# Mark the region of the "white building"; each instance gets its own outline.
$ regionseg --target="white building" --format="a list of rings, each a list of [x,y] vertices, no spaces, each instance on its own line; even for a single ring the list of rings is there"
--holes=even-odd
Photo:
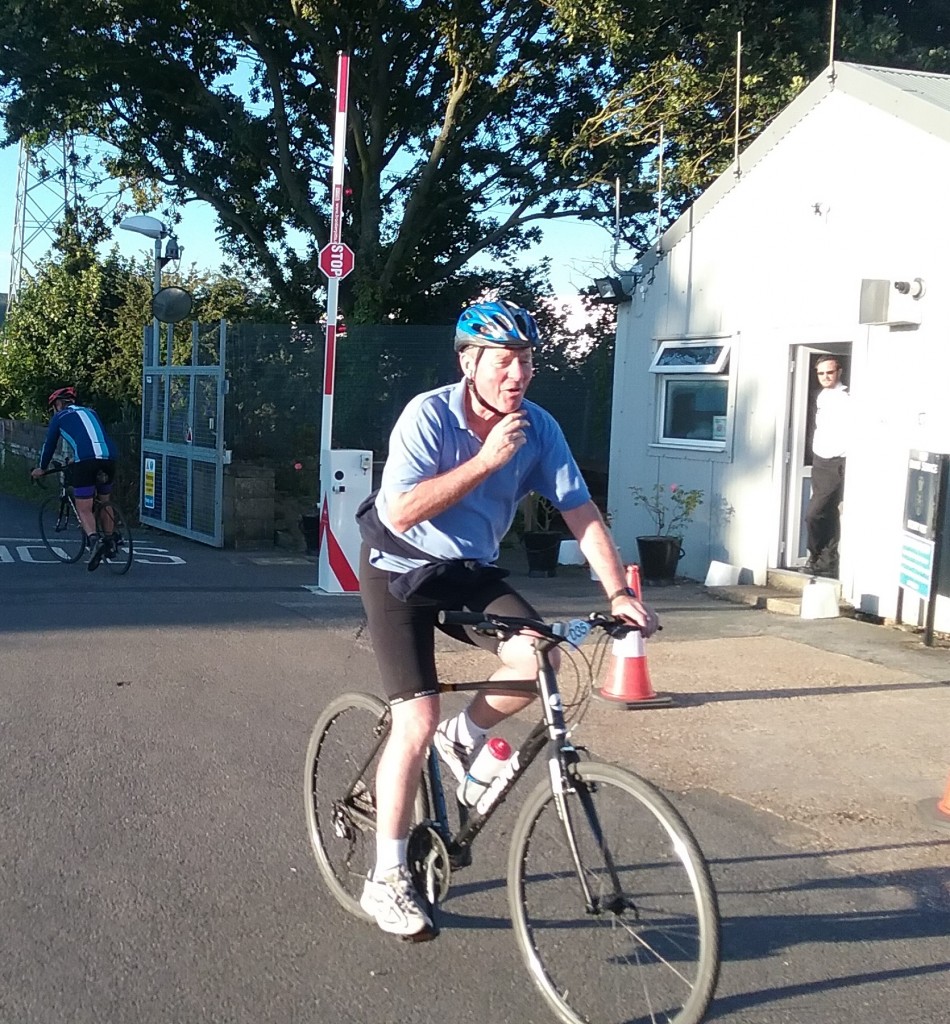
[[[703,580],[711,559],[742,566],[761,584],[769,569],[802,565],[806,553],[802,513],[808,497],[817,354],[830,352],[842,358],[854,408],[855,438],[847,460],[839,576],[844,598],[868,613],[895,616],[905,535],[905,498],[911,449],[950,453],[950,77],[837,63],[812,83],[666,233],[639,264],[632,299],[619,307],[613,408],[609,503],[618,544],[628,561],[636,558],[636,536],[654,533],[648,515],[631,501],[630,487],[660,484],[704,489],[705,501],[685,535],[680,573]],[[950,599],[937,598],[935,629],[950,630]],[[916,622],[921,602],[906,591],[903,619]]]

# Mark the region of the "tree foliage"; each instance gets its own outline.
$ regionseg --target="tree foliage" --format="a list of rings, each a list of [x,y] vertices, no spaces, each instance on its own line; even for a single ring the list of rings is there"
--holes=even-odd
[[[143,340],[145,327],[151,324],[152,269],[132,259],[123,258],[115,247],[103,257],[97,253],[98,230],[87,235],[78,228],[71,214],[61,227],[53,255],[38,268],[37,276],[22,289],[7,315],[0,339],[0,415],[42,419],[46,416],[46,398],[54,387],[72,384],[78,388],[82,401],[88,401],[110,422],[137,416],[141,403]],[[183,274],[166,274],[162,283],[180,285],[193,293],[193,315],[204,322],[277,322],[282,319],[268,290],[238,277],[230,267],[212,275],[193,266]],[[175,351],[181,344],[183,361],[190,355],[190,336],[179,328]]]
[[[599,31],[618,71],[600,109],[585,121],[574,144],[579,150],[637,146],[653,140],[647,166],[626,191],[625,224],[629,243],[639,249],[655,232],[650,218],[637,215],[644,208],[638,189],[657,183],[660,166],[658,144],[663,128],[663,226],[730,164],[737,139],[742,149],[830,62],[830,5],[828,0],[703,0],[657,4],[654,25],[659,35],[652,48],[660,57],[642,61],[644,46],[640,27],[627,21],[625,0],[598,0],[584,6],[551,0],[570,35]],[[874,65],[950,73],[950,29],[944,0],[838,0],[835,59]],[[738,119],[736,108],[736,73],[740,31],[741,48]]]
[[[113,250],[104,260],[97,257],[93,247],[68,236],[60,242],[61,254],[40,266],[37,278],[21,291],[4,324],[0,349],[0,414],[40,420],[46,417],[46,397],[54,387],[72,384],[78,388],[81,400],[95,405],[109,421],[119,419],[141,400],[142,310],[149,307],[151,284],[149,276]]]
[[[215,0],[155,0],[147,6],[106,0],[8,0],[0,31],[0,87],[9,137],[75,128],[114,146],[113,172],[134,183],[158,181],[172,204],[204,199],[218,212],[221,240],[239,263],[266,277],[284,311],[312,318],[320,278],[315,253],[327,242],[334,89],[338,50],[352,53],[344,238],[357,250],[356,272],[343,283],[343,307],[353,321],[442,322],[482,288],[487,275],[472,269],[475,256],[497,269],[519,260],[543,221],[570,215],[611,224],[613,178],[624,180],[622,214],[630,243],[640,246],[653,229],[659,126],[664,126],[667,212],[671,216],[729,162],[733,149],[735,32],[743,30],[743,94],[738,125],[743,140],[755,135],[827,62],[828,0],[525,0],[285,0],[228,4]],[[838,58],[948,70],[944,0],[840,0]]]

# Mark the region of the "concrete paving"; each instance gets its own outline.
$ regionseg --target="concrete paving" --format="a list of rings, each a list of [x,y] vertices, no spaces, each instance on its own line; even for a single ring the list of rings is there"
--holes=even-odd
[[[673,791],[704,788],[769,812],[774,818],[774,838],[795,849],[834,852],[839,865],[850,871],[902,873],[950,862],[950,829],[923,820],[917,804],[941,797],[950,769],[947,728],[950,717],[950,650],[940,642],[928,649],[915,632],[843,618],[804,620],[715,599],[698,583],[684,581],[672,585],[644,588],[644,597],[659,611],[664,629],[647,643],[647,664],[653,691],[673,698],[670,707],[627,710],[594,700],[575,735],[600,757],[623,763]],[[511,581],[548,617],[562,618],[602,608],[602,592],[582,567],[561,566],[555,579],[529,578],[513,552]],[[447,642],[440,646],[440,664],[448,678],[461,678],[491,668],[491,657],[462,651]],[[950,872],[934,899],[950,901]],[[609,654],[603,671],[612,672],[613,658]]]

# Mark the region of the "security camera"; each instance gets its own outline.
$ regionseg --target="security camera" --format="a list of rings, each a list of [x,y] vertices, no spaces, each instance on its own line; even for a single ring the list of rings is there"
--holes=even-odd
[[[165,257],[166,261],[180,260],[182,251],[174,234],[170,234],[165,249]]]

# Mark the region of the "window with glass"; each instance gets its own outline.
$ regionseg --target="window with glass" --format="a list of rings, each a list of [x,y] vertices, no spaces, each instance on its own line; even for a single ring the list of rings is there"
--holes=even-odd
[[[659,346],[649,370],[656,375],[658,394],[658,443],[721,450],[726,446],[728,424],[729,377],[728,373],[729,341],[716,339],[699,341],[663,341]]]

